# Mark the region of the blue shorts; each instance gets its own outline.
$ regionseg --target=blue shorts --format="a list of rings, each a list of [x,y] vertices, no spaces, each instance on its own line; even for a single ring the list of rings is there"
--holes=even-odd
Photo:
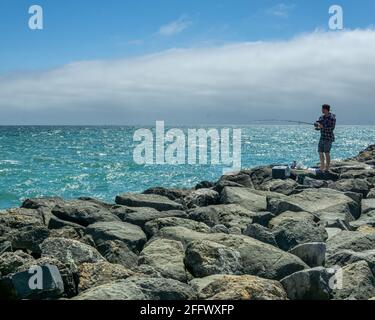
[[[321,153],[330,153],[332,146],[332,141],[330,141],[320,140],[319,143],[318,152]]]

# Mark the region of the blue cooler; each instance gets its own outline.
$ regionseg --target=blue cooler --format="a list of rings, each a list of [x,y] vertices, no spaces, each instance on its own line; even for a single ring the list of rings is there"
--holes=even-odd
[[[290,177],[291,171],[289,167],[287,166],[276,166],[272,168],[272,178],[275,179],[286,179]]]

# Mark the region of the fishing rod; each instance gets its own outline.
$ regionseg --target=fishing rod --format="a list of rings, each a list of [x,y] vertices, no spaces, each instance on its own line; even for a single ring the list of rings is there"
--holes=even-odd
[[[303,121],[291,120],[274,119],[265,119],[263,120],[254,120],[251,122],[282,122],[295,123],[299,124],[314,125],[313,123]]]

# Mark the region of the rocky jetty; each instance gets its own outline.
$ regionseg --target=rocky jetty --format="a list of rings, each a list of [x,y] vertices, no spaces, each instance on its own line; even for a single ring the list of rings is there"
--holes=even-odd
[[[114,203],[106,203],[88,197],[68,201],[60,198],[26,199],[20,207],[0,212],[0,299],[143,300],[231,299],[254,300],[321,299],[373,299],[375,295],[375,144],[353,158],[333,163],[331,172],[326,174],[293,169],[291,177],[285,180],[273,180],[271,166],[259,167],[224,176],[216,182],[202,182],[190,190],[167,189],[156,187],[139,194],[124,193],[116,196]]]

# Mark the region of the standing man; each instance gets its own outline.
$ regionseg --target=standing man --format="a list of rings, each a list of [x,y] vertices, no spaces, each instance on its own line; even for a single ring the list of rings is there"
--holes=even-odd
[[[336,124],[336,116],[330,112],[331,106],[326,104],[322,106],[322,112],[323,114],[315,124],[316,129],[321,131],[321,135],[318,150],[320,158],[320,170],[324,172],[328,172],[330,167],[331,157],[330,155],[332,144],[335,140],[334,131]]]

